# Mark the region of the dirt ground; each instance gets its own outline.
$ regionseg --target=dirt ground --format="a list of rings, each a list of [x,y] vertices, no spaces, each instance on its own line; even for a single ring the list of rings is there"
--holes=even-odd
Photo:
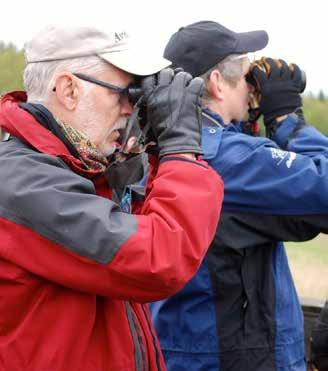
[[[300,297],[318,299],[328,299],[328,235],[320,235],[313,240],[303,243],[286,243],[290,266],[294,279],[298,293]]]

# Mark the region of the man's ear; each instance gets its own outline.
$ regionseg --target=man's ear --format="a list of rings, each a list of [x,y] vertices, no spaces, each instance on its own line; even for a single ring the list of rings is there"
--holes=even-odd
[[[207,89],[212,97],[219,100],[222,100],[223,98],[224,85],[224,81],[220,71],[216,70],[213,70],[208,78]]]
[[[75,110],[79,100],[81,93],[81,88],[76,78],[70,72],[65,72],[60,74],[56,77],[55,84],[55,93],[58,100],[67,110],[71,111]]]

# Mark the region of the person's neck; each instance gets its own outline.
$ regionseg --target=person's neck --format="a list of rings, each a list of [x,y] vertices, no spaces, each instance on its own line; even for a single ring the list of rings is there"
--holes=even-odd
[[[207,108],[220,116],[225,126],[231,122],[231,118],[230,116],[218,102],[212,101],[207,104]]]
[[[64,111],[62,108],[55,104],[49,103],[45,103],[44,105],[52,114],[56,120],[60,120],[61,122],[68,123],[72,126],[75,127],[75,123],[73,119],[73,115],[69,112]]]

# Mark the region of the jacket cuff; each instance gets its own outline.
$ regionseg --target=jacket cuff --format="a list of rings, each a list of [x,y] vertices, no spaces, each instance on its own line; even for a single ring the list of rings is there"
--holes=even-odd
[[[300,128],[301,125],[305,123],[301,121],[295,113],[293,113],[288,115],[286,119],[280,124],[275,133],[273,138],[272,139],[277,143],[279,147],[283,149],[287,149],[288,143],[291,137],[293,137],[296,130]]]

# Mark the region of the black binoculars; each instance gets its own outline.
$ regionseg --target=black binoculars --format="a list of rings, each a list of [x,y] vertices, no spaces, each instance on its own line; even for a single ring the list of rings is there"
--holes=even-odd
[[[266,57],[262,57],[261,59],[257,60],[251,64],[250,71],[246,76],[246,81],[254,87],[254,92],[250,94],[249,109],[248,113],[249,113],[248,121],[251,123],[256,123],[260,115],[260,106],[261,88],[255,76],[252,72],[253,68],[257,67],[261,70],[269,77],[272,68]],[[298,86],[297,87],[299,94],[303,93],[306,87],[306,75],[304,71],[300,69],[300,78],[297,79]],[[282,62],[278,59],[273,60],[279,69],[282,67]],[[292,73],[294,68],[294,64],[292,64],[288,67]]]
[[[142,97],[143,93],[141,88],[140,85],[137,85],[133,84],[129,86],[128,85],[127,91],[129,102],[134,105],[138,102],[141,97]]]
[[[301,78],[300,93],[303,93],[306,87],[306,82],[307,82],[306,78],[306,74],[305,71],[301,70]]]

